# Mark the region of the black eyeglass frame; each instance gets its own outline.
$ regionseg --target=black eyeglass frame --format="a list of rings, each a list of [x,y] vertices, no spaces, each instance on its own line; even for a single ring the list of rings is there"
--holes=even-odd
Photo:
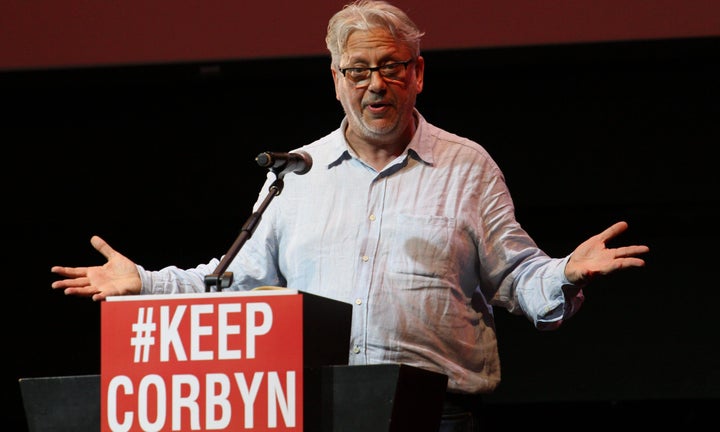
[[[339,67],[338,69],[342,74],[343,76],[356,83],[361,82],[370,78],[373,72],[380,72],[381,77],[393,79],[392,77],[388,77],[382,73],[383,68],[395,67],[401,65],[407,70],[408,65],[414,61],[415,61],[415,57],[405,61],[387,63],[379,66],[371,67],[344,67],[346,68]],[[369,71],[368,77],[361,80],[356,81],[351,78],[347,77],[346,72],[352,70],[359,71]]]

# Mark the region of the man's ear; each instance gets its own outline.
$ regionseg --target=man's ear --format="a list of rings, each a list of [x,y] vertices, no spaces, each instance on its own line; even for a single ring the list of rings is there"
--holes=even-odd
[[[418,56],[415,62],[412,63],[415,68],[416,81],[416,89],[418,94],[422,92],[423,87],[424,83],[424,59],[422,56]]]

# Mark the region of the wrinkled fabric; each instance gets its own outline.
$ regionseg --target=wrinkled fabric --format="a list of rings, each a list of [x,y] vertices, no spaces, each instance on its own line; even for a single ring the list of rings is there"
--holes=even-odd
[[[417,131],[406,151],[380,172],[361,162],[344,140],[345,119],[337,130],[301,149],[312,157],[313,167],[304,175],[290,173],[284,176],[284,189],[268,206],[256,229],[227,269],[235,275],[231,289],[246,290],[261,286],[283,286],[353,304],[349,364],[403,363],[448,375],[448,390],[464,393],[490,393],[500,382],[500,366],[492,307],[502,307],[515,314],[526,316],[538,329],[553,330],[578,310],[583,300],[582,290],[571,286],[563,272],[568,258],[551,258],[541,250],[515,219],[513,203],[501,171],[485,149],[476,143],[431,125],[416,111]],[[143,283],[142,293],[204,292],[204,276],[214,271],[219,261],[215,260],[187,271],[173,266],[150,272],[138,266]],[[254,207],[261,203],[275,177],[271,171]]]

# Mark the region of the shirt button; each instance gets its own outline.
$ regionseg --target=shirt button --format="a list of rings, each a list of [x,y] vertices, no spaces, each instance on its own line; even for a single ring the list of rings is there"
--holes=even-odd
[[[372,213],[369,217],[370,221],[374,221],[376,220],[376,216],[373,214]]]
[[[355,304],[357,305],[361,305],[362,303],[362,299],[358,298],[355,300]]]
[[[360,353],[360,348],[356,345],[355,345],[352,350],[353,353],[356,354]]]
[[[362,258],[361,258],[363,262],[367,262],[369,259],[369,257],[365,255],[363,255]]]

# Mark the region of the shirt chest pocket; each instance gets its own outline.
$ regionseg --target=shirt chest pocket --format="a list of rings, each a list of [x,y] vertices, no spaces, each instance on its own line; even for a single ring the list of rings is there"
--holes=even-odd
[[[450,265],[452,245],[451,240],[456,224],[456,219],[442,216],[401,214],[395,218],[387,229],[388,247],[388,271],[401,274],[436,278],[445,275],[448,271]]]

